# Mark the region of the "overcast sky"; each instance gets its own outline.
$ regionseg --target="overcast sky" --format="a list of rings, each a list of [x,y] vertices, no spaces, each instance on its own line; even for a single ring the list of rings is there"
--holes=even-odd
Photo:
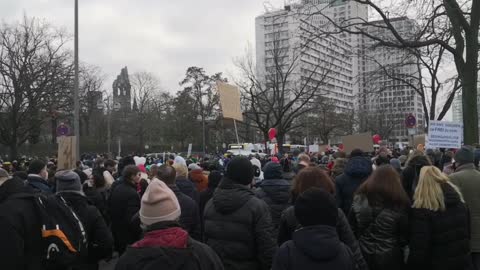
[[[259,0],[171,0],[79,0],[79,42],[80,60],[89,64],[99,66],[107,76],[105,87],[110,90],[112,81],[123,66],[128,66],[130,74],[137,71],[149,71],[155,73],[160,79],[164,88],[171,91],[179,90],[178,83],[183,77],[188,66],[203,66],[208,73],[223,72],[228,75],[234,71],[232,58],[243,55],[248,42],[255,44],[255,17],[264,12],[263,1]],[[74,0],[0,0],[0,17],[3,21],[10,22],[20,20],[24,14],[45,19],[55,26],[64,27],[73,34],[74,26]],[[283,6],[283,0],[270,0],[271,4],[278,7]]]

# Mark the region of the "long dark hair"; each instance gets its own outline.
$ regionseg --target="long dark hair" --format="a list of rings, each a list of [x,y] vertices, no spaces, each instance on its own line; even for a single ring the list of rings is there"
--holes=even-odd
[[[361,194],[367,197],[370,205],[392,208],[402,208],[410,206],[410,200],[401,183],[400,177],[397,171],[390,165],[384,165],[377,168],[367,180],[360,186],[356,192],[356,194]]]
[[[133,177],[140,172],[141,172],[139,168],[137,166],[133,165],[129,165],[124,168],[122,174],[124,182],[125,181],[129,182],[133,182]]]

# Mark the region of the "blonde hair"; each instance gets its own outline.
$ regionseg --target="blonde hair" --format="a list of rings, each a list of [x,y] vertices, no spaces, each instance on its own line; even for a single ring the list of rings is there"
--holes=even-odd
[[[186,177],[188,174],[188,169],[186,165],[180,163],[176,163],[171,166],[175,169],[177,178],[178,177],[181,176]]]
[[[463,197],[458,188],[450,182],[448,177],[440,171],[437,167],[433,166],[425,166],[421,169],[418,182],[413,199],[414,199],[413,208],[419,208],[426,209],[434,211],[443,211],[446,209],[445,204],[443,191],[440,184],[449,184],[459,195],[462,202],[464,202]]]

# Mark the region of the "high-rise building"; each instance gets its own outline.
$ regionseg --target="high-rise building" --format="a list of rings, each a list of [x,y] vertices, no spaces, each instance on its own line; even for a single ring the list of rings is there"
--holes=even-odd
[[[421,132],[425,124],[423,107],[421,98],[411,85],[418,85],[416,89],[420,89],[419,73],[414,56],[410,54],[405,50],[376,46],[377,42],[365,37],[362,46],[362,69],[360,83],[359,103],[362,129],[369,130],[373,129],[380,133],[391,143],[409,141],[409,135],[404,121],[409,114],[413,114],[417,120],[417,133]],[[382,21],[373,21],[365,30],[373,36],[388,40],[393,38],[389,30],[380,26],[385,23]],[[414,21],[404,17],[390,20],[393,25],[402,36],[411,33],[415,26]]]

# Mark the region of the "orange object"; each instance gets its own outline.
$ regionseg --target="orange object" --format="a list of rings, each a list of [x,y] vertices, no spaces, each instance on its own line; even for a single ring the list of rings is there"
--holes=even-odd
[[[198,192],[201,192],[207,189],[208,187],[208,176],[205,174],[204,174],[203,170],[192,170],[190,173],[190,179],[195,185]]]

